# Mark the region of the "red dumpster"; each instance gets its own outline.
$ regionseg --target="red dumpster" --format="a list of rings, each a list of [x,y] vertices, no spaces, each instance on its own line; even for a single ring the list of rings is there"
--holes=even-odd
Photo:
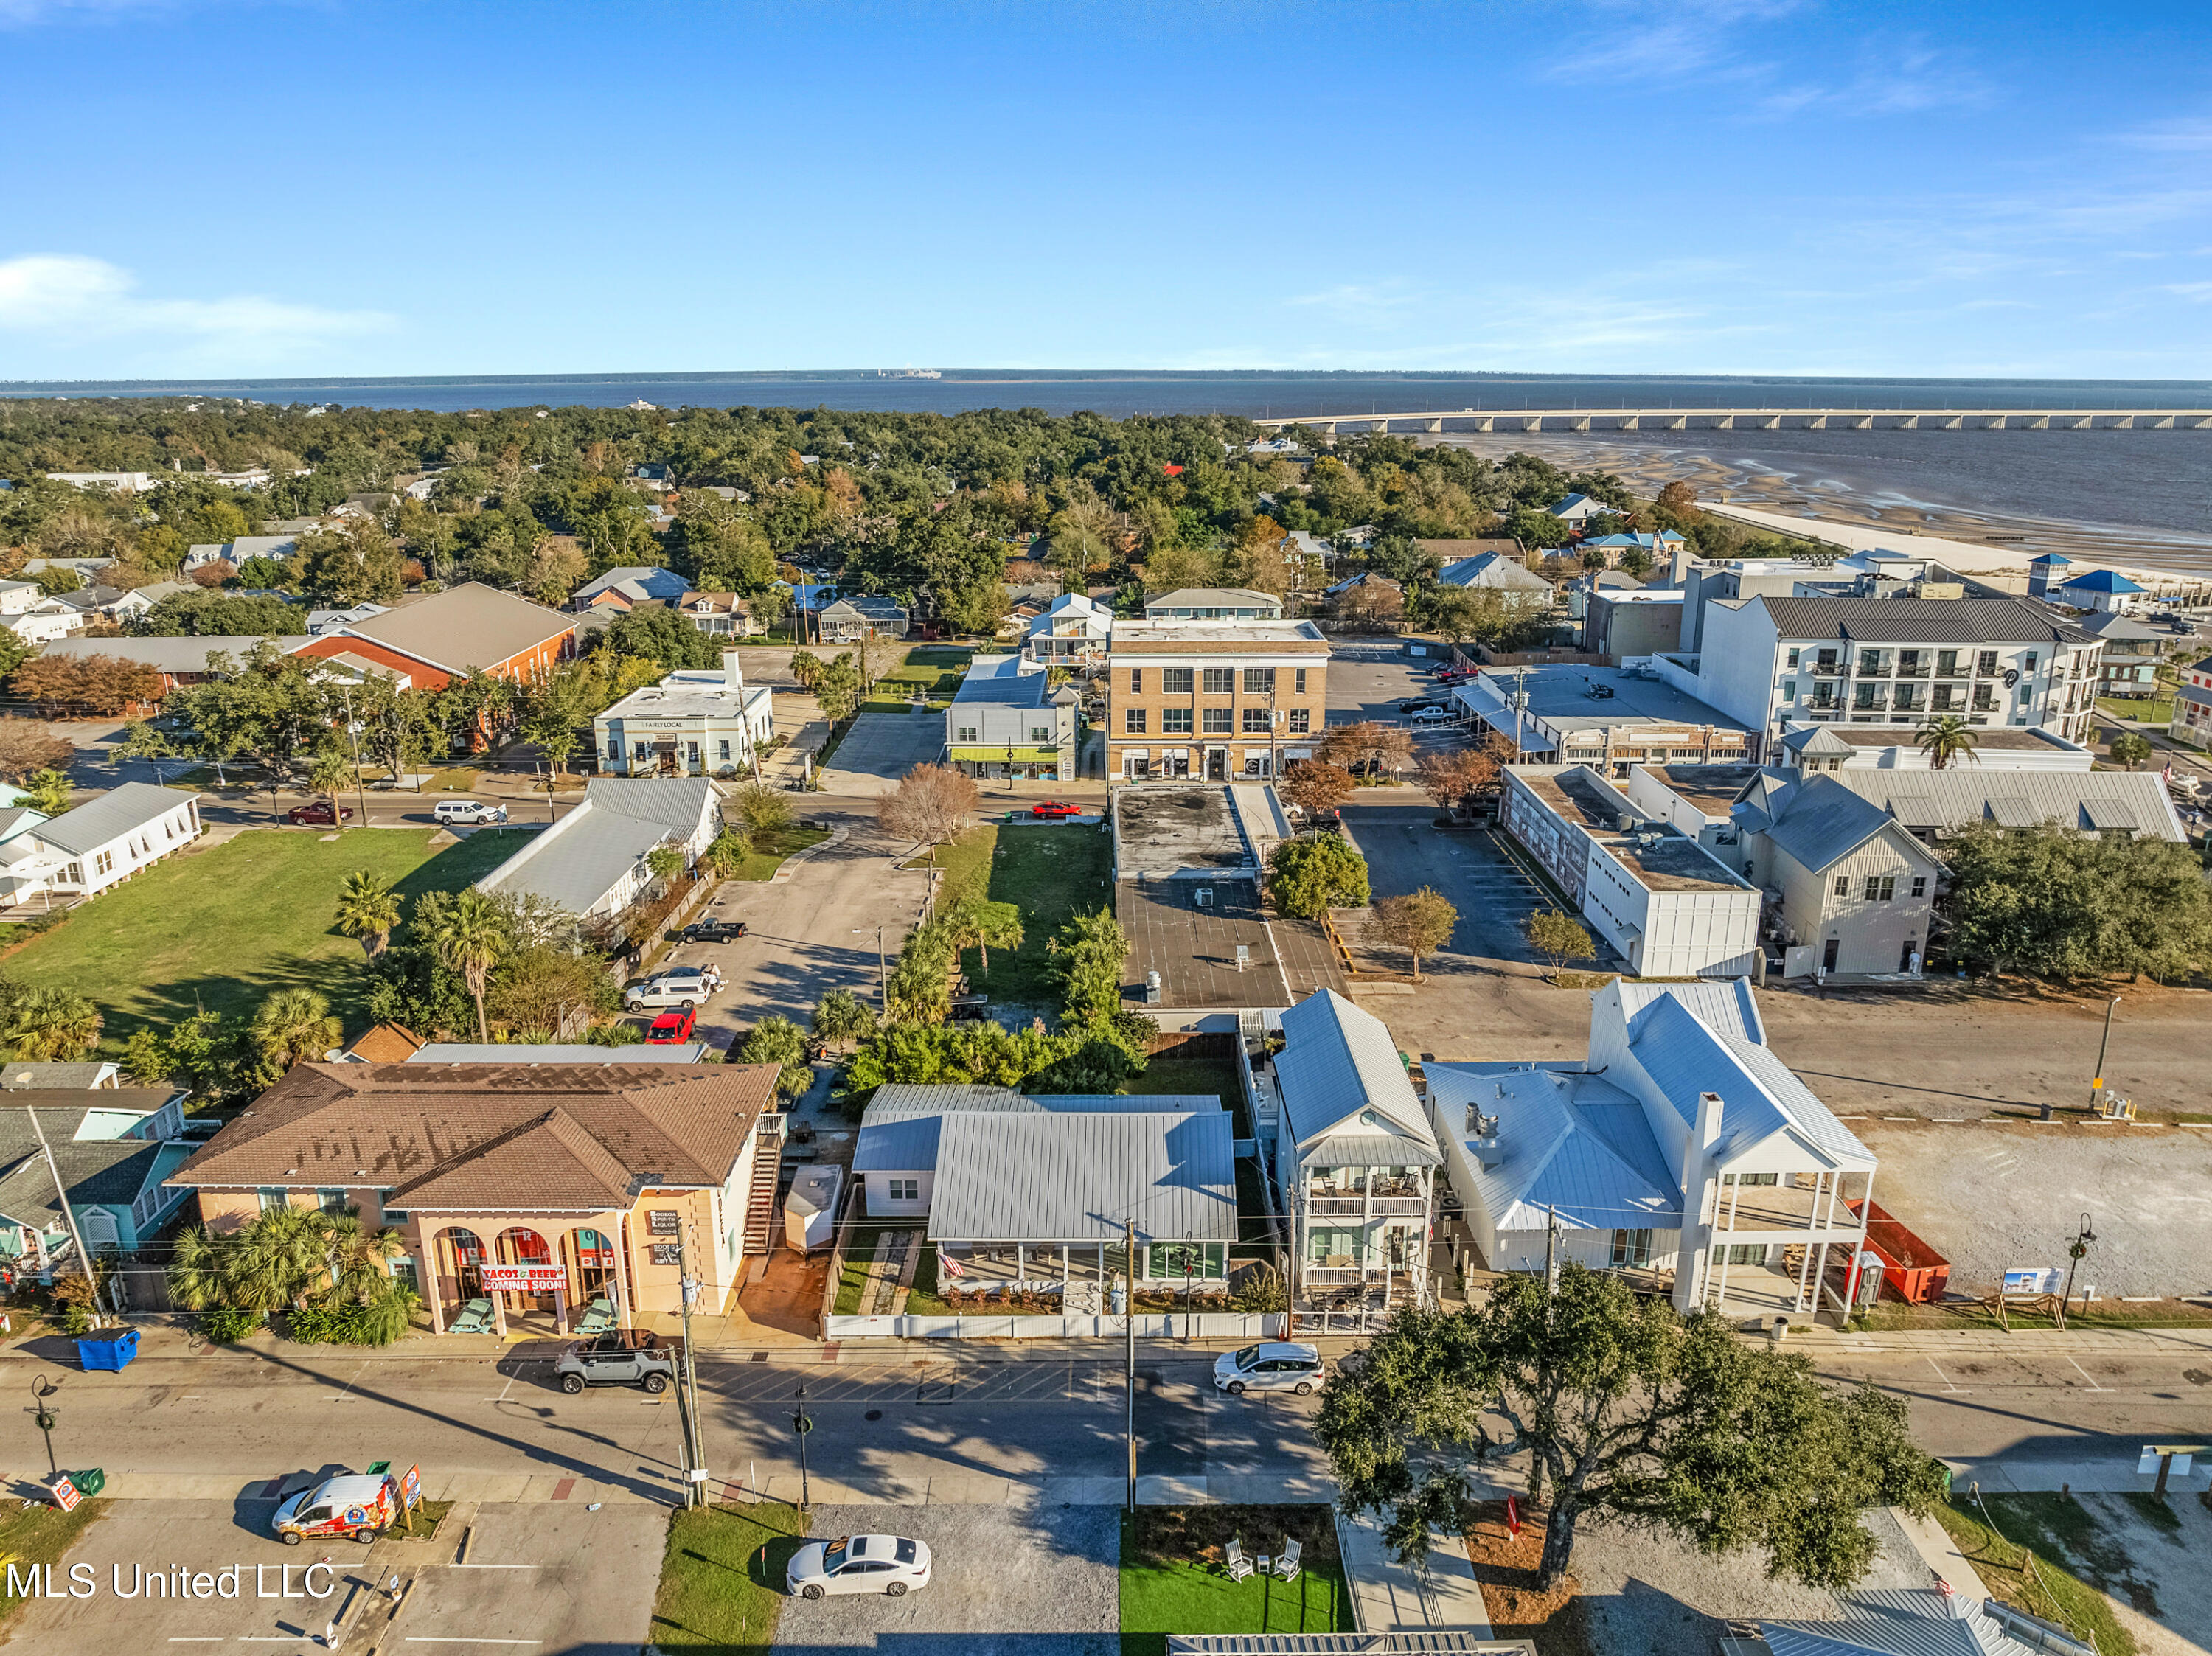
[[[1941,1299],[1947,1289],[1950,1263],[1923,1240],[1879,1205],[1850,1199],[1847,1204],[1855,1216],[1868,1207],[1866,1247],[1882,1259],[1884,1286],[1899,1300],[1916,1304]]]

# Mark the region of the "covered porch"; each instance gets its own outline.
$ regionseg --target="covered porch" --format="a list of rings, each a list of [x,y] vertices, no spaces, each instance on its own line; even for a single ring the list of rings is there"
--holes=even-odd
[[[622,1215],[594,1214],[587,1216],[543,1215],[486,1216],[419,1220],[420,1242],[408,1261],[435,1334],[449,1331],[474,1302],[489,1301],[489,1331],[552,1337],[634,1325],[635,1298],[625,1265]]]
[[[1125,1274],[1123,1244],[1093,1240],[1011,1242],[936,1240],[939,1284],[969,1289],[1006,1288],[1037,1293],[1058,1293],[1100,1288],[1120,1280]],[[1137,1248],[1137,1282],[1139,1288],[1225,1286],[1227,1245],[1224,1240],[1157,1241],[1140,1238]]]

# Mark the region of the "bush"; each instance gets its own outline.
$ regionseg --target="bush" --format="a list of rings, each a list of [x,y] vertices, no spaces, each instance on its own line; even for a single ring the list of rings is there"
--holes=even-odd
[[[199,1322],[202,1331],[209,1340],[216,1344],[231,1344],[248,1338],[263,1325],[265,1319],[263,1314],[256,1312],[228,1310],[214,1310],[201,1313]]]
[[[393,1343],[406,1331],[418,1301],[409,1290],[397,1288],[370,1302],[343,1302],[326,1307],[310,1306],[295,1308],[286,1314],[289,1337],[300,1343],[384,1346]]]

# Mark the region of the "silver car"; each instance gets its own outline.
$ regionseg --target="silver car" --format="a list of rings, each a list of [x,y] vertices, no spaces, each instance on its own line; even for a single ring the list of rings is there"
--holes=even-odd
[[[508,815],[506,805],[471,798],[437,802],[434,808],[434,819],[441,823],[505,823]]]
[[[1287,1390],[1299,1395],[1309,1395],[1319,1386],[1324,1377],[1323,1364],[1316,1346],[1297,1343],[1263,1342],[1221,1356],[1215,1364],[1213,1380],[1218,1389],[1239,1395],[1248,1391]]]
[[[798,1549],[787,1568],[787,1591],[812,1601],[829,1595],[880,1592],[895,1598],[929,1584],[933,1558],[927,1543],[907,1538],[878,1534],[844,1537],[824,1542],[811,1542]]]
[[[633,1012],[651,1009],[690,1009],[707,1002],[713,990],[708,979],[696,968],[667,971],[626,988],[623,994],[624,1009]]]

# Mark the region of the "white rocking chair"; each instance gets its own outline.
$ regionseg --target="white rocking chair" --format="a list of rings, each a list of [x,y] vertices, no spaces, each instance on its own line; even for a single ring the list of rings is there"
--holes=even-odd
[[[1293,1580],[1301,1573],[1302,1543],[1296,1538],[1285,1538],[1273,1561],[1273,1574],[1286,1581]]]
[[[1255,1572],[1255,1567],[1250,1560],[1245,1556],[1241,1547],[1241,1538],[1232,1538],[1225,1548],[1224,1556],[1224,1568],[1231,1581],[1244,1580]]]

